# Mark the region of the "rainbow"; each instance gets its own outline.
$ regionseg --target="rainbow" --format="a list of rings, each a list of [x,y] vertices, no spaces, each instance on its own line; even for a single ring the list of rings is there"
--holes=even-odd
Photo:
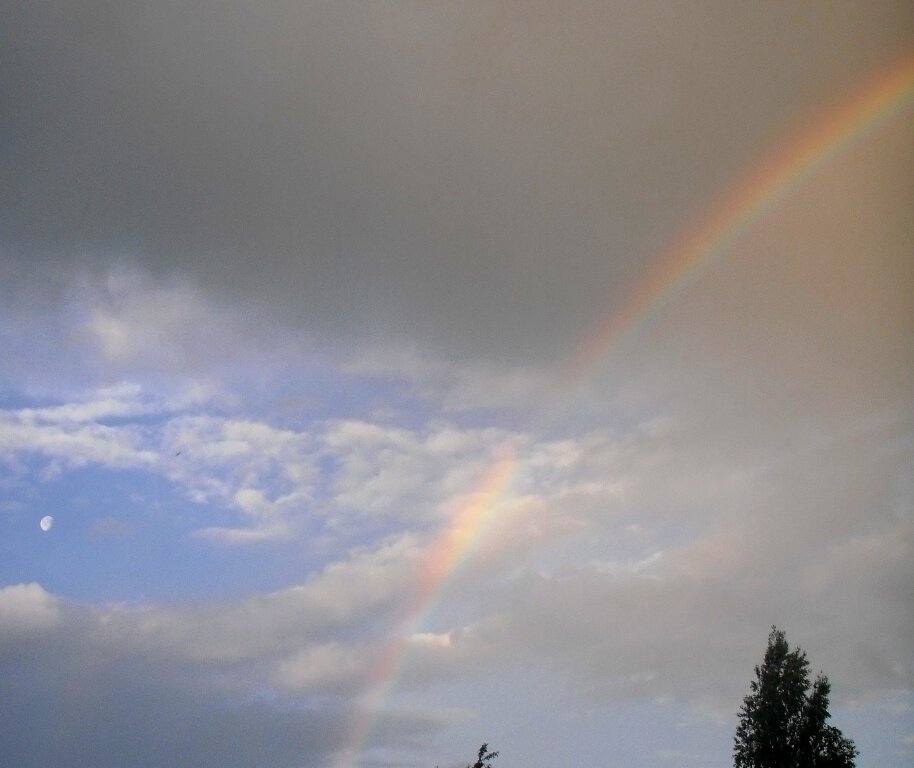
[[[751,224],[766,215],[791,191],[818,169],[914,103],[914,54],[909,54],[893,64],[837,109],[821,118],[726,191],[704,217],[686,230],[657,258],[620,307],[608,316],[585,341],[563,373],[558,391],[567,392],[575,389],[607,354],[615,341],[638,325],[643,325],[679,291],[686,287],[702,270],[722,255]]]
[[[605,318],[565,365],[556,391],[562,396],[574,391],[609,353],[620,338],[646,322],[702,271],[729,249],[746,228],[770,212],[782,199],[815,171],[914,103],[914,53],[894,63],[837,109],[821,118],[729,189],[701,220],[683,232],[654,262],[620,307]],[[488,528],[498,505],[509,491],[521,464],[515,446],[506,447],[431,546],[422,564],[416,589],[396,633],[380,653],[367,690],[349,724],[339,762],[340,768],[353,765],[363,750],[402,665],[410,640],[441,593],[448,580],[460,567]]]
[[[509,443],[502,447],[474,490],[458,504],[449,524],[431,545],[421,564],[415,590],[392,637],[382,649],[374,665],[369,683],[347,728],[345,746],[339,754],[339,768],[352,765],[369,737],[386,696],[395,682],[410,639],[418,629],[441,593],[445,580],[456,571],[486,532],[500,501],[505,497],[516,477],[518,464],[516,444]]]

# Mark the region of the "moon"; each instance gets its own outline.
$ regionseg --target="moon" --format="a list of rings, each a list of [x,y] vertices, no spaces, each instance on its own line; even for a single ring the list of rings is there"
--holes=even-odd
[[[45,532],[49,531],[52,527],[54,522],[54,518],[50,515],[46,515],[40,519],[39,524],[40,529]]]

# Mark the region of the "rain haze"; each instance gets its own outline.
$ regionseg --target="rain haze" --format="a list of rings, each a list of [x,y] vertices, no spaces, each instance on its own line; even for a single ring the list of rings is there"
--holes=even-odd
[[[908,2],[733,3],[729,2],[136,2],[3,0],[0,4],[0,755],[15,768],[209,766],[224,768],[454,768],[471,762],[482,741],[500,751],[496,768],[730,766],[737,711],[773,624],[832,680],[832,721],[857,743],[859,768],[911,766],[914,754],[914,11]]]

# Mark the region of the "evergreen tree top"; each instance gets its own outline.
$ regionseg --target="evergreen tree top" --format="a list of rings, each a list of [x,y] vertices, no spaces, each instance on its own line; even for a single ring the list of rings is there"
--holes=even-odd
[[[811,685],[807,655],[799,648],[790,651],[784,631],[772,626],[762,664],[755,667],[755,677],[739,711],[739,721],[734,740],[734,768],[853,768],[858,753],[853,741],[843,736],[839,729],[827,723],[830,687],[827,677],[820,673]]]

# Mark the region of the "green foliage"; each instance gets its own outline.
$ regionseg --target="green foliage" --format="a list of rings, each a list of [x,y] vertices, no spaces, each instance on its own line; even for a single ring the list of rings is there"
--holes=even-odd
[[[799,649],[790,651],[783,631],[772,627],[762,665],[755,667],[756,679],[750,683],[750,694],[745,697],[739,713],[739,722],[734,741],[734,768],[853,768],[858,753],[853,742],[843,736],[839,729],[827,724],[830,687],[827,677],[821,674],[815,680],[810,691],[809,665],[804,652]]]

